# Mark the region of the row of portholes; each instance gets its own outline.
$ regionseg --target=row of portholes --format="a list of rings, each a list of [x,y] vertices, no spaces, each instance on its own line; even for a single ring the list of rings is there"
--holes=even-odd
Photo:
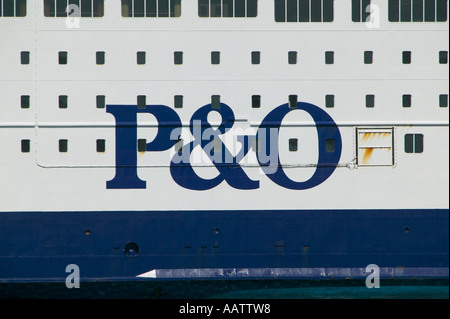
[[[175,51],[173,54],[173,61],[174,65],[180,65],[184,64],[184,51]],[[147,51],[138,51],[136,54],[136,61],[137,65],[145,65],[147,62]],[[58,51],[58,65],[67,65],[69,60],[69,55],[67,51]],[[95,61],[97,65],[106,65],[106,51],[97,51],[95,57]],[[374,64],[374,51],[364,51],[362,62],[365,64]],[[287,57],[288,64],[293,65],[298,64],[298,51],[289,51]],[[211,51],[211,65],[217,65],[221,64],[221,51]],[[261,64],[261,51],[251,51],[251,64],[256,65]],[[325,51],[325,64],[330,65],[335,63],[335,51]],[[402,51],[402,64],[412,64],[412,51]],[[20,60],[22,65],[26,65],[30,64],[30,51],[21,51],[21,56]],[[439,64],[448,64],[448,51],[439,51],[438,60]]]
[[[413,105],[413,98],[411,94],[402,94],[401,104],[403,108],[411,108]],[[67,109],[69,106],[69,97],[66,95],[60,95],[58,98],[58,109]],[[326,94],[324,103],[326,108],[335,108],[335,95],[331,94]],[[251,95],[251,108],[260,108],[262,105],[261,95]],[[448,94],[439,94],[438,104],[440,108],[448,108]],[[22,109],[29,109],[31,103],[29,95],[22,95],[20,101],[20,105]],[[96,98],[96,106],[98,109],[102,109],[106,107],[106,95],[98,95]],[[375,95],[371,94],[367,94],[365,98],[365,105],[367,108],[371,108],[375,107]],[[174,95],[174,108],[183,108],[184,104],[184,95]],[[142,109],[146,107],[147,103],[147,96],[143,95],[138,95],[136,101],[138,108]],[[219,108],[222,99],[220,95],[211,95],[211,103],[213,108]],[[299,100],[299,95],[288,95],[288,102],[291,107],[295,108]]]

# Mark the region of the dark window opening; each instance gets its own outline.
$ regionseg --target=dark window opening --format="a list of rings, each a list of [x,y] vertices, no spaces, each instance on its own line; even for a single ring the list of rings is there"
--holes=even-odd
[[[146,152],[147,150],[147,140],[145,139],[138,139],[137,144],[138,152]]]
[[[274,0],[275,8],[275,22],[332,22],[334,19],[334,0]]]
[[[326,52],[325,53],[325,63],[329,65],[334,64],[334,52],[332,51],[328,51]]]
[[[138,51],[140,52],[137,52],[137,64],[140,65],[145,65],[146,63],[146,52],[142,51]]]
[[[174,97],[174,107],[177,108],[183,108],[183,96],[181,95],[177,95],[175,96]]]
[[[367,22],[370,15],[369,7],[371,3],[371,0],[352,0],[352,21],[355,22]]]
[[[96,144],[96,151],[100,153],[102,153],[106,151],[106,141],[103,139],[97,139]]]
[[[68,52],[62,51],[58,53],[58,63],[61,65],[66,65],[68,62]]]
[[[440,51],[439,54],[439,63],[442,64],[448,64],[448,51]]]
[[[27,12],[27,4],[26,0],[0,0],[0,17],[25,17]]]
[[[260,59],[261,55],[259,51],[253,51],[251,54],[251,60],[252,64],[256,65],[260,64]]]
[[[217,109],[221,108],[220,107],[221,101],[221,96],[219,95],[212,95],[211,98],[211,102],[212,108]]]
[[[389,0],[388,5],[388,16],[390,22],[447,22],[447,0]]]
[[[141,95],[137,96],[137,103],[138,109],[145,109],[146,107],[146,96],[144,95]]]
[[[22,51],[21,54],[21,63],[22,65],[26,65],[30,64],[30,52],[26,51]]]
[[[175,52],[174,53],[174,64],[177,65],[182,65],[183,63],[183,52],[179,51]]]
[[[423,134],[406,134],[405,137],[405,152],[408,153],[423,153],[424,149],[424,138]]]
[[[252,17],[256,17],[258,12],[258,0],[198,0],[198,11],[199,17],[234,17],[239,18]]]
[[[96,52],[96,64],[99,65],[104,65],[105,63],[105,52],[101,51],[97,51],[99,52]]]
[[[297,51],[292,51],[288,52],[288,63],[292,65],[297,64],[297,58],[298,54]]]
[[[29,153],[30,151],[30,140],[26,139],[25,140],[21,140],[21,152],[25,153]]]
[[[404,64],[411,64],[412,57],[411,59],[411,57],[412,53],[409,51],[403,51],[402,56],[403,65]]]
[[[106,97],[103,95],[100,95],[96,96],[96,107],[100,109],[102,109],[106,107]]]
[[[298,104],[298,95],[289,95],[289,107],[292,108],[297,108]]]
[[[21,98],[21,107],[22,109],[26,109],[30,108],[30,96],[28,95],[22,95]]]
[[[328,153],[334,153],[335,151],[335,139],[329,138],[331,139],[326,139],[325,144],[325,151]]]
[[[326,108],[333,108],[335,105],[335,96],[333,95],[326,95],[325,100]]]
[[[220,52],[216,51],[212,51],[214,52],[211,52],[211,64],[216,65],[220,64]]]
[[[289,151],[292,152],[297,152],[298,150],[298,139],[294,138],[296,139],[289,139]]]
[[[366,107],[369,108],[373,108],[375,105],[375,95],[366,95]]]
[[[412,96],[410,95],[403,95],[402,101],[404,109],[405,108],[410,108],[412,105]]]
[[[448,94],[441,94],[439,97],[439,106],[443,108],[449,107],[448,106],[448,96],[449,98]]]
[[[103,17],[104,15],[104,0],[44,0],[44,16],[47,17]]]
[[[59,98],[59,108],[62,109],[67,109],[68,107],[68,96],[66,95],[60,95]]]
[[[68,140],[64,139],[60,139],[59,142],[59,152],[64,153],[68,152]]]
[[[372,64],[373,62],[373,51],[365,51],[364,54],[364,63],[367,64]]]
[[[261,106],[261,96],[259,95],[253,95],[252,98],[252,108],[260,108]]]

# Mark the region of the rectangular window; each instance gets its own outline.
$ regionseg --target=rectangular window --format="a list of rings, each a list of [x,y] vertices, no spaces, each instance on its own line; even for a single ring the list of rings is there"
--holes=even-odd
[[[105,63],[105,52],[101,51],[97,51],[99,52],[96,52],[96,64],[99,65],[104,65]]]
[[[138,51],[140,52],[137,52],[137,63],[138,65],[142,65],[146,64],[146,52],[142,51]]]
[[[174,97],[174,107],[177,108],[183,108],[183,96],[181,95],[177,95],[175,96]]]
[[[137,103],[138,109],[145,109],[146,107],[146,96],[144,95],[141,95],[137,96]]]
[[[64,139],[60,139],[58,143],[59,145],[59,152],[64,153],[68,152],[68,140]]]
[[[213,109],[218,109],[220,108],[221,100],[221,96],[219,95],[212,95],[211,98],[211,104]]]
[[[375,95],[366,95],[366,107],[369,108],[373,108],[375,105]]]
[[[334,52],[332,51],[329,51],[325,52],[325,63],[330,65],[333,64],[334,64]]]
[[[253,51],[251,54],[251,60],[252,64],[256,65],[260,64],[260,57],[261,55],[259,51]]]
[[[335,105],[335,96],[333,95],[326,95],[325,100],[326,109],[327,108],[333,108]]]
[[[412,105],[412,96],[408,94],[404,94],[406,95],[403,95],[402,100],[402,104],[404,108],[410,108]]]
[[[198,0],[198,11],[199,17],[256,17],[257,15],[258,0]]]
[[[364,54],[364,63],[367,64],[372,64],[373,62],[373,51],[365,51]]]
[[[26,0],[0,0],[0,17],[25,17],[27,13],[27,6],[26,8],[27,3]]]
[[[106,150],[106,141],[103,139],[97,139],[96,142],[96,151],[100,153],[104,153]]]
[[[30,52],[26,51],[22,51],[21,54],[21,63],[22,65],[26,65],[30,64]]]
[[[367,22],[370,15],[370,12],[369,7],[371,3],[371,0],[352,0],[352,21],[355,22]]]
[[[211,53],[211,64],[216,65],[220,64],[220,52],[216,51],[212,52]]]
[[[66,95],[60,95],[58,99],[59,107],[60,109],[64,109],[68,108],[68,96]]]
[[[439,54],[439,63],[442,64],[448,64],[448,51],[440,51]]]
[[[412,61],[411,57],[412,53],[409,51],[403,51],[402,54],[402,60],[403,64],[411,64],[411,59]]]
[[[388,11],[389,21],[394,22],[447,22],[447,12],[448,0],[389,0],[388,5]]]
[[[253,95],[252,98],[252,108],[260,108],[261,106],[261,96],[259,95]]]
[[[146,152],[147,150],[147,140],[145,139],[138,139],[137,144],[138,152]]]
[[[62,51],[58,53],[58,63],[61,65],[66,65],[68,62],[68,52]]]
[[[334,0],[274,0],[275,8],[275,22],[332,22],[334,19]]]
[[[292,108],[297,108],[298,104],[298,95],[289,95],[289,107]]]
[[[292,51],[288,52],[288,63],[292,65],[297,64],[297,55],[298,57],[297,51]]]
[[[174,52],[174,64],[177,65],[182,65],[183,63],[183,52],[179,51],[175,51],[177,52]]]
[[[298,150],[298,139],[294,138],[293,139],[289,139],[289,151],[292,152],[297,152]]]
[[[25,153],[29,153],[30,151],[30,140],[26,139],[25,140],[21,140],[21,152]]]
[[[30,96],[28,95],[22,95],[21,98],[21,107],[22,109],[26,109],[30,108]]]
[[[405,137],[405,152],[408,153],[423,153],[424,149],[424,138],[423,134],[406,134]]]
[[[439,106],[443,108],[447,108],[448,106],[448,94],[441,94],[439,97]]]
[[[106,97],[103,95],[97,95],[96,98],[96,107],[100,109],[102,109],[106,107]]]
[[[335,139],[331,138],[327,139],[326,138],[325,145],[325,152],[330,153],[334,153],[335,151]]]
[[[66,17],[70,16],[75,17],[104,17],[104,0],[44,0],[44,17]]]

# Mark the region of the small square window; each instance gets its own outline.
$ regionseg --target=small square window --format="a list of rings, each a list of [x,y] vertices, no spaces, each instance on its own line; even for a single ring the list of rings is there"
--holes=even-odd
[[[58,53],[58,63],[61,65],[66,65],[68,62],[68,52],[62,51]]]
[[[424,149],[424,138],[423,134],[406,134],[405,137],[405,152],[408,153],[423,153]]]
[[[333,95],[326,95],[325,99],[325,103],[327,108],[333,108],[335,105],[335,96]]]
[[[212,52],[211,53],[211,64],[216,65],[220,64],[220,52],[216,51]]]
[[[367,64],[372,64],[373,62],[373,51],[365,51],[364,54],[364,63]]]
[[[147,150],[147,143],[146,139],[138,139],[138,152],[146,152]]]
[[[59,98],[59,108],[62,109],[67,109],[68,107],[68,96],[66,95],[60,95]]]
[[[142,51],[138,51],[140,52],[137,52],[137,64],[140,65],[145,65],[146,63],[146,52]]]
[[[411,59],[411,57],[412,53],[409,51],[403,51],[402,56],[403,64],[411,64],[412,57]]]
[[[439,97],[439,106],[443,108],[449,107],[448,106],[448,94],[441,94]]]
[[[146,96],[144,95],[141,95],[137,96],[137,103],[138,109],[145,109],[146,107]]]
[[[403,107],[406,108],[410,108],[412,104],[412,99],[411,95],[403,95]]]
[[[59,152],[64,153],[68,152],[68,140],[64,139],[60,139],[59,142]]]
[[[103,139],[97,139],[96,144],[96,151],[99,153],[104,153],[106,150],[106,141]]]
[[[24,109],[28,109],[30,106],[30,96],[26,95],[22,95],[21,98],[21,108]]]
[[[179,51],[175,51],[177,52],[174,52],[174,64],[177,65],[182,65],[183,63],[183,52]]]
[[[99,65],[104,65],[105,63],[105,52],[101,51],[97,51],[99,52],[96,52],[96,64]]]
[[[261,54],[259,51],[253,51],[251,54],[251,61],[253,65],[256,65],[260,64]]]
[[[289,95],[289,107],[292,108],[297,108],[298,104],[298,95]]]
[[[30,64],[30,52],[26,51],[22,51],[21,54],[21,63],[22,65],[26,65]]]
[[[261,96],[259,95],[253,95],[252,98],[252,108],[260,108],[261,106]]]
[[[174,96],[174,107],[177,108],[183,108],[183,101],[184,97],[181,95],[178,95]]]
[[[97,95],[96,98],[96,107],[100,109],[102,109],[106,107],[106,97],[103,95]]]
[[[440,51],[439,54],[439,63],[442,64],[448,64],[448,51]]]
[[[326,139],[325,144],[325,151],[328,153],[334,153],[335,151],[335,139]]]
[[[212,108],[214,109],[218,109],[220,108],[221,100],[221,96],[219,95],[213,95],[212,97],[211,95],[211,100]]]
[[[293,139],[289,139],[289,151],[292,152],[297,152],[298,150],[298,139],[294,138]]]
[[[21,140],[21,152],[25,153],[29,153],[30,151],[30,140],[26,139],[25,140]]]
[[[325,54],[325,63],[329,65],[334,64],[334,52],[332,51],[326,51]]]
[[[292,51],[288,52],[288,63],[292,65],[297,64],[297,55],[298,57],[297,51]]]
[[[369,108],[373,108],[375,105],[375,95],[366,95],[366,107]]]

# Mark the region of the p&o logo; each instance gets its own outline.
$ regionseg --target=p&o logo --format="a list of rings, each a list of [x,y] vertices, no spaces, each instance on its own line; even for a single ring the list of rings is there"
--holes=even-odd
[[[175,152],[170,161],[170,172],[174,181],[183,188],[200,191],[212,189],[225,181],[231,187],[241,190],[251,190],[260,188],[259,180],[251,180],[240,164],[251,148],[251,139],[256,139],[259,143],[261,149],[256,153],[258,165],[269,179],[279,186],[295,190],[305,190],[318,186],[330,177],[335,170],[341,157],[342,145],[341,135],[338,127],[328,113],[315,105],[303,102],[298,102],[297,107],[293,108],[286,104],[280,106],[271,111],[263,120],[253,136],[247,135],[238,136],[238,141],[242,146],[240,151],[237,155],[233,154],[220,139],[232,130],[235,123],[235,117],[232,110],[228,105],[221,103],[219,108],[215,108],[210,104],[201,107],[191,116],[189,128],[194,140],[183,147],[183,152]],[[106,183],[107,189],[145,189],[147,185],[146,181],[140,179],[137,173],[138,166],[137,131],[138,127],[137,120],[138,114],[146,113],[154,116],[158,123],[158,130],[155,138],[150,142],[146,144],[145,152],[162,152],[173,148],[175,142],[180,140],[182,129],[182,123],[179,116],[172,108],[162,105],[150,105],[140,108],[136,105],[108,105],[106,111],[114,116],[116,124],[115,129],[116,140],[115,177]],[[279,144],[279,134],[282,122],[286,115],[297,110],[302,110],[308,113],[314,120],[318,139],[318,159],[314,173],[308,180],[299,182],[289,178],[280,163]],[[200,146],[219,173],[215,178],[209,179],[200,176],[195,172],[191,159],[193,150]],[[217,127],[213,127],[208,120],[208,115],[212,112],[218,112],[221,117],[221,122]],[[331,152],[326,149],[327,140],[333,140],[335,149]],[[220,152],[214,152],[218,141]]]

